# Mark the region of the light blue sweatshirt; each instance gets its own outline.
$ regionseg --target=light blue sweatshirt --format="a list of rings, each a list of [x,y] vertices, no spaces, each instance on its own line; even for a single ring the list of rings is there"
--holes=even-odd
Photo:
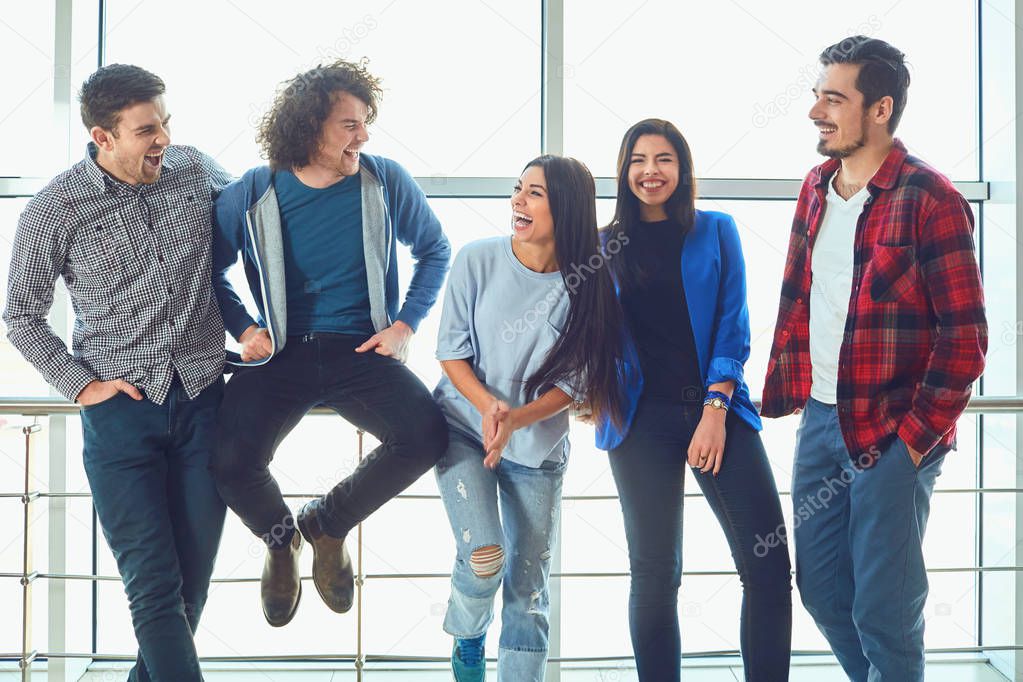
[[[458,252],[450,273],[441,319],[436,358],[441,361],[463,359],[470,363],[476,376],[494,396],[515,408],[539,397],[526,395],[525,384],[541,365],[560,335],[569,312],[569,299],[561,272],[539,273],[529,269],[513,254],[511,237],[496,237],[473,242]],[[502,454],[505,459],[536,469],[546,460],[559,462],[568,456],[569,412],[564,411],[514,432]],[[445,375],[435,389],[434,396],[452,427],[482,442],[481,415]],[[575,390],[568,382],[558,382],[556,386],[577,400]]]

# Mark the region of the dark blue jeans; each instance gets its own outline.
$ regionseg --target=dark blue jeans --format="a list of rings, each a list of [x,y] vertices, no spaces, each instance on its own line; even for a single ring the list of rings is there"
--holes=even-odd
[[[220,378],[191,401],[176,380],[163,406],[147,400],[136,401],[122,392],[105,402],[82,409],[84,463],[100,525],[116,560],[127,594],[139,650],[139,659],[129,675],[129,681],[189,682],[202,680],[193,638],[206,598],[226,512],[208,468],[215,443],[217,414],[224,386]]]
[[[856,469],[843,439],[835,406],[810,399],[804,409],[797,437],[792,494],[798,584],[802,601],[829,643],[850,681],[860,682],[924,682],[924,608],[929,586],[921,547],[930,509],[930,499],[947,450],[946,446],[938,446],[915,467],[903,442],[897,438],[887,446],[871,469]]]
[[[639,679],[643,682],[672,682],[680,679],[681,647],[677,602],[682,572],[682,532],[684,477],[688,447],[702,414],[702,406],[686,406],[642,398],[627,438],[608,455],[617,486],[625,523],[631,570],[629,609],[630,628]],[[731,412],[726,419],[726,441],[723,463],[718,476],[692,471],[726,536],[743,589],[740,629],[740,643],[747,682],[783,682],[788,679],[791,638],[791,567],[785,542],[769,547],[769,538],[784,537],[784,522],[776,486],[759,434]]]

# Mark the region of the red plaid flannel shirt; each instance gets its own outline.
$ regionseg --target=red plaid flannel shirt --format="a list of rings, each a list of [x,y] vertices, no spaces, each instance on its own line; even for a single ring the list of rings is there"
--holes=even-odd
[[[974,223],[970,206],[949,180],[912,155],[898,139],[869,185],[870,196],[856,226],[852,287],[843,344],[840,351],[837,395],[839,422],[851,458],[861,467],[869,467],[897,435],[918,452],[927,453],[937,444],[955,446],[955,423],[967,404],[974,381],[982,374],[988,335],[981,278],[972,234]],[[791,232],[777,321],[764,389],[762,415],[777,418],[804,407],[810,392],[809,310],[812,248],[826,208],[827,186],[840,163],[832,159],[810,171],[802,186]]]

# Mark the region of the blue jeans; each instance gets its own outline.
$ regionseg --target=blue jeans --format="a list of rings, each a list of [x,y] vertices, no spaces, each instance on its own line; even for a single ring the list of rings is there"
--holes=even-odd
[[[498,679],[519,682],[543,682],[547,658],[549,626],[549,590],[550,561],[560,514],[562,481],[567,462],[547,462],[535,469],[502,459],[495,471],[483,467],[484,452],[481,442],[452,429],[447,452],[435,466],[438,485],[454,533],[457,549],[451,582],[451,594],[444,623],[445,631],[457,638],[474,638],[485,634],[493,618],[493,602],[498,588],[502,587],[503,610],[498,662]],[[498,546],[505,557],[499,567],[492,564],[488,567],[497,571],[482,577],[473,569],[473,551]],[[492,570],[478,570],[485,575]]]
[[[125,587],[139,649],[139,659],[129,675],[129,681],[190,682],[203,680],[193,639],[206,598],[226,512],[208,468],[215,441],[217,414],[224,384],[220,378],[191,401],[177,380],[162,406],[145,399],[137,401],[123,393],[82,410],[84,463],[100,525],[116,560]]]
[[[639,679],[643,682],[670,682],[680,680],[681,642],[677,603],[682,571],[682,533],[684,480],[688,447],[702,414],[703,407],[642,398],[626,439],[608,455],[623,511],[631,574],[629,605],[630,630]],[[726,438],[723,462],[719,475],[692,470],[726,537],[743,590],[740,624],[740,643],[747,682],[783,682],[788,679],[791,636],[791,568],[786,545],[771,538],[784,540],[784,524],[779,497],[760,434],[732,412],[726,416]]]
[[[792,489],[797,584],[804,604],[852,682],[922,682],[924,678],[923,612],[928,589],[922,546],[932,493],[947,450],[941,447],[926,456],[918,469],[914,466],[905,444],[898,437],[883,451],[874,466],[864,470],[856,469],[841,435],[836,408],[810,398],[804,410],[797,437]]]

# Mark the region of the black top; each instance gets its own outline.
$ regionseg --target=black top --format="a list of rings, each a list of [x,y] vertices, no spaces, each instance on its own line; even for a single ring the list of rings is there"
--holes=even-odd
[[[637,347],[644,381],[643,396],[679,403],[701,403],[706,390],[699,369],[698,357],[681,274],[682,227],[674,221],[643,222],[629,235],[630,241],[626,248],[629,261],[640,264],[643,280],[630,291],[623,291],[621,298],[627,322]]]

